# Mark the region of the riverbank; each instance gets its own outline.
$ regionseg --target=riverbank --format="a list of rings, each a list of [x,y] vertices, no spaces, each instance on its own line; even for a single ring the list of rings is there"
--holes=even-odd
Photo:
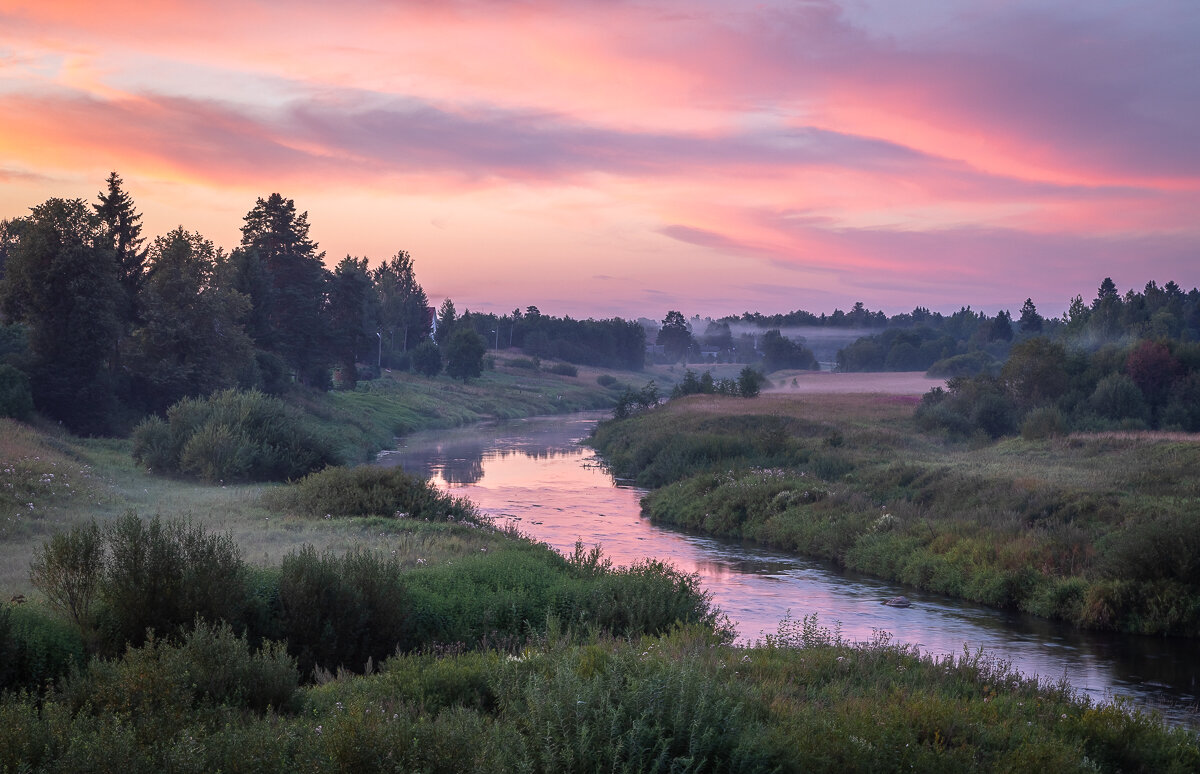
[[[278,562],[284,554],[302,544],[343,551],[370,537],[369,531],[353,524],[320,525],[282,519],[259,502],[270,485],[214,484],[151,474],[133,461],[129,439],[78,438],[50,424],[27,424],[0,417],[0,590],[5,596],[31,593],[27,565],[33,552],[48,536],[89,520],[108,521],[130,509],[147,516],[157,513],[186,515],[201,525],[230,532],[251,562],[266,565]],[[339,454],[348,464],[369,459],[400,435],[421,430],[457,427],[478,421],[609,408],[625,385],[639,386],[653,376],[615,372],[615,383],[605,387],[596,380],[609,371],[579,366],[574,377],[525,367],[533,362],[500,354],[495,367],[467,384],[442,376],[431,379],[408,373],[388,373],[351,391],[295,392],[285,397],[315,426],[338,441]]]
[[[824,558],[851,569],[1000,608],[1010,608],[1088,628],[1150,634],[1200,636],[1200,444],[1196,439],[1149,435],[1073,437],[1038,441],[1009,439],[996,443],[953,443],[919,433],[912,419],[915,396],[807,393],[740,400],[701,395],[674,401],[632,418],[601,424],[592,441],[618,475],[655,490],[644,500],[644,513],[656,522],[723,537],[751,540],[795,553]]]

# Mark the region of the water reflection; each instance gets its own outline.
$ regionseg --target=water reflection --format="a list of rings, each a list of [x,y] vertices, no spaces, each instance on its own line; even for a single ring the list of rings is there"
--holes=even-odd
[[[741,639],[752,641],[774,630],[789,610],[795,618],[815,612],[826,626],[840,621],[842,633],[851,640],[869,640],[877,630],[890,632],[896,641],[918,645],[925,652],[941,656],[980,648],[1013,664],[1024,673],[1054,680],[1065,677],[1078,689],[1099,700],[1125,694],[1144,704],[1195,704],[1200,693],[1200,674],[1192,643],[1180,640],[1083,633],[1045,621],[921,592],[774,551],[659,528],[640,517],[641,489],[617,484],[596,458],[576,442],[588,434],[599,415],[584,414],[517,421],[409,436],[399,448],[380,456],[380,465],[400,465],[456,495],[471,498],[483,512],[563,551],[570,551],[577,540],[602,546],[605,554],[619,565],[647,556],[670,561],[684,571],[699,573],[714,599],[737,626]],[[902,593],[915,603],[908,609],[889,608],[880,603]],[[1187,712],[1177,708],[1166,711],[1175,722],[1193,722]]]

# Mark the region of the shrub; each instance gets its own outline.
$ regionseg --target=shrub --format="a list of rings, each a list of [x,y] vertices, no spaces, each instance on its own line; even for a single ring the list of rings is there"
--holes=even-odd
[[[277,399],[256,391],[246,392],[227,390],[205,398],[184,399],[169,409],[166,423],[151,418],[138,425],[133,434],[134,459],[154,470],[176,472],[210,481],[250,480],[259,481],[295,478],[338,461],[333,441],[312,427],[299,412]]]
[[[199,707],[227,706],[264,712],[270,707],[284,709],[293,705],[300,679],[295,665],[280,643],[267,643],[252,653],[245,638],[236,636],[228,624],[207,624],[200,620],[178,643],[152,637],[141,646],[128,648],[118,660],[93,659],[85,669],[76,671],[63,683],[58,698],[75,712],[126,715],[137,725],[165,732],[184,723],[188,712]]]
[[[540,365],[537,360],[529,358],[513,358],[505,361],[505,365],[512,368],[536,371],[540,369]]]
[[[10,417],[22,420],[27,418],[32,412],[34,408],[29,378],[24,372],[8,364],[0,364],[0,417]]]
[[[1148,409],[1142,392],[1129,376],[1122,374],[1111,374],[1100,380],[1089,400],[1089,404],[1093,411],[1102,418],[1116,421],[1128,419],[1143,420],[1148,417]]]
[[[597,377],[597,382],[600,386],[607,387],[611,387],[617,384],[617,378],[609,374],[602,374]]]
[[[358,466],[353,468],[333,467],[309,475],[287,488],[275,491],[270,498],[279,508],[294,510],[311,517],[333,516],[404,516],[415,519],[436,520],[477,520],[476,516],[469,502],[442,493],[424,480],[406,473],[399,467]]]
[[[63,622],[47,615],[35,606],[27,604],[16,605],[2,604],[0,608],[0,689],[27,689],[36,692],[83,662],[84,647],[79,633]]]
[[[198,616],[211,621],[241,622],[247,612],[248,592],[245,568],[239,552],[230,535],[211,534],[185,521],[164,522],[157,516],[145,523],[131,511],[101,530],[94,522],[54,536],[35,553],[30,580],[62,614],[78,627],[88,644],[109,653],[119,652],[128,643],[138,644],[144,640],[148,627],[167,634],[189,624]]]
[[[1021,426],[1021,436],[1027,440],[1037,440],[1064,435],[1067,431],[1066,423],[1060,411],[1056,407],[1046,406],[1032,410],[1026,417]]]
[[[249,599],[245,567],[238,548],[229,534],[207,533],[201,526],[178,520],[164,522],[159,516],[145,522],[132,512],[128,512],[105,530],[105,564],[100,587],[100,630],[109,653],[129,643],[138,644],[144,640],[148,628],[167,634],[192,623],[196,617],[211,621],[242,622]]]
[[[568,363],[556,363],[549,368],[548,371],[554,374],[571,377],[576,377],[578,374],[578,370],[576,366]]]
[[[278,597],[280,634],[297,660],[302,674],[308,675],[317,667],[330,671],[345,668],[355,672],[363,670],[370,659],[376,664],[395,652],[403,640],[409,611],[408,595],[400,577],[401,569],[397,560],[359,548],[340,557],[328,552],[319,555],[311,545],[284,557],[280,568]]]

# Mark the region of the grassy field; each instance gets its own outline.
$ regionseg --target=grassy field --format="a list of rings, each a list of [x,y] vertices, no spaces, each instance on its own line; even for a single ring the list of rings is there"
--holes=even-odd
[[[911,417],[917,399],[910,395],[857,393],[822,394],[795,391],[745,400],[700,395],[678,400],[627,420],[602,424],[593,441],[619,475],[656,489],[645,499],[644,511],[657,522],[729,537],[750,539],[798,553],[829,558],[846,567],[931,590],[1094,628],[1200,637],[1200,437],[1149,433],[1080,435],[1036,441],[1017,440],[953,442],[918,432]]]
[[[26,605],[0,604],[0,679],[18,662],[41,678],[42,691],[0,693],[0,771],[536,771],[1138,771],[1193,771],[1200,767],[1200,740],[1194,731],[1166,728],[1153,716],[1090,703],[1062,685],[1028,681],[981,653],[931,660],[881,637],[870,643],[847,643],[813,618],[782,621],[779,632],[753,647],[735,647],[693,580],[652,563],[616,572],[588,551],[567,558],[509,532],[481,527],[456,506],[430,520],[392,517],[401,507],[415,513],[425,500],[390,500],[387,491],[417,487],[390,471],[333,469],[291,485],[225,487],[151,476],[132,462],[126,441],[81,440],[6,420],[0,426],[1,589],[31,596]],[[121,651],[112,641],[89,661],[84,637],[29,588],[29,558],[49,536],[84,524],[121,525],[129,508],[231,535],[248,569],[239,577],[253,600],[235,631],[200,621]],[[741,453],[732,481],[794,479],[828,488],[831,502],[904,456],[908,465],[944,465],[985,478],[1014,454],[1025,459],[1022,475],[1039,482],[1053,447],[950,448],[910,433],[911,398],[878,395],[792,396],[722,401],[700,398],[673,403],[631,424],[694,454],[712,442],[722,443],[721,476]],[[348,432],[347,449],[364,457],[394,430],[453,425],[479,418],[591,407],[607,395],[582,368],[577,378],[502,371],[470,385],[403,379],[313,401],[310,412]],[[1077,462],[1054,474],[1055,485],[1099,480],[1108,469],[1091,447],[1103,443],[1123,452],[1126,478],[1174,475],[1162,465],[1189,465],[1145,438],[1062,442]],[[342,670],[346,629],[377,634],[393,624],[402,651]],[[685,455],[655,474],[680,486],[698,477]],[[683,369],[622,376],[624,380],[654,378],[668,387]],[[320,626],[337,619],[338,630],[322,636]],[[267,636],[287,641],[286,647],[258,643]],[[1158,457],[1139,464],[1148,446]],[[708,440],[691,443],[698,426]]]
[[[365,541],[391,549],[389,534],[355,522],[320,524],[271,512],[262,505],[262,495],[271,485],[212,485],[178,478],[150,475],[133,461],[128,439],[83,439],[70,436],[52,426],[24,424],[0,417],[0,591],[5,599],[14,594],[29,594],[28,563],[34,549],[51,534],[90,519],[109,520],[131,509],[145,516],[162,513],[183,516],[214,529],[230,532],[250,561],[264,565],[276,564],[284,554],[305,543],[324,549],[344,550]],[[290,397],[321,427],[340,441],[342,457],[348,462],[366,461],[400,435],[417,430],[459,426],[481,420],[607,408],[626,383],[640,387],[652,375],[617,373],[618,383],[606,388],[596,383],[603,370],[580,367],[576,377],[507,366],[508,358],[500,354],[496,367],[466,384],[441,376],[433,379],[407,374],[387,374],[352,391],[296,394]]]

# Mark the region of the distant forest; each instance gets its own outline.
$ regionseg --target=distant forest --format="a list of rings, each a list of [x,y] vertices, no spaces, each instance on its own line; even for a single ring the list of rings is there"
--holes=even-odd
[[[999,379],[1036,346],[1048,346],[1071,373],[1071,392],[1087,395],[1059,407],[1073,417],[1081,404],[1099,405],[1093,393],[1104,375],[1125,378],[1114,390],[1136,386],[1142,403],[1095,413],[1101,422],[1200,429],[1200,419],[1179,406],[1199,405],[1200,290],[1183,291],[1174,281],[1122,293],[1106,278],[1089,304],[1077,295],[1061,317],[1043,317],[1029,299],[1015,317],[1005,310],[992,317],[967,307],[947,316],[921,307],[892,317],[856,302],[849,310],[817,315],[802,310],[772,316],[754,312],[712,320],[669,311],[663,321],[553,317],[531,306],[504,314],[457,311],[449,298],[435,312],[416,277],[413,258],[404,250],[379,263],[348,255],[328,270],[324,252],[310,239],[307,215],[278,193],[257,200],[245,217],[238,246],[227,253],[203,235],[180,228],[152,239],[143,236],[139,213],[115,171],[95,202],[54,198],[32,208],[29,215],[0,222],[0,416],[24,417],[35,409],[79,434],[123,434],[145,415],[160,415],[178,401],[231,388],[279,394],[297,385],[318,389],[348,388],[386,368],[468,378],[479,375],[488,349],[518,349],[528,356],[606,368],[640,370],[645,363],[745,362],[765,372],[835,366],[840,371],[926,371],[946,378]]]

